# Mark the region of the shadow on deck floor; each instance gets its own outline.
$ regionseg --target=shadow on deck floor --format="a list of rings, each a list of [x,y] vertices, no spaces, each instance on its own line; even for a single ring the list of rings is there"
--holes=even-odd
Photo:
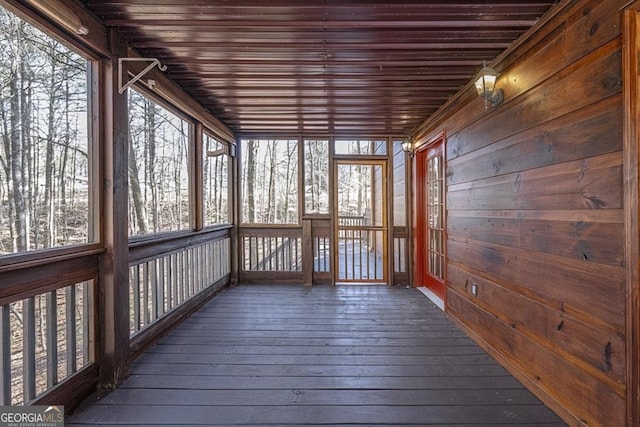
[[[92,396],[66,421],[66,425],[244,425],[364,425],[368,426],[399,425],[528,425],[560,426],[565,424],[483,351],[417,290],[382,286],[240,286],[223,292],[139,358],[131,367],[131,375],[120,388],[102,397]]]

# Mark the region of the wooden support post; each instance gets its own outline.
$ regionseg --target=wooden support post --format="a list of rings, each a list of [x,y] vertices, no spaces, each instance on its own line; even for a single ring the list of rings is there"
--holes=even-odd
[[[126,56],[127,52],[125,40],[115,31],[111,31],[110,40],[111,60],[104,62],[104,75],[105,89],[103,93],[104,101],[103,139],[104,143],[104,179],[103,232],[106,251],[101,258],[99,303],[100,333],[100,387],[108,389],[116,387],[127,375],[127,361],[129,353],[129,298],[128,285],[129,281],[128,254],[128,115],[127,93],[119,95],[117,89],[118,76],[117,59],[121,56]]]
[[[312,222],[309,218],[302,221],[303,228],[302,235],[302,260],[303,282],[304,286],[312,286],[313,282],[314,258],[312,228]]]
[[[234,154],[230,161],[230,174],[229,181],[230,201],[229,205],[232,206],[232,219],[233,227],[230,234],[230,252],[231,274],[230,276],[231,286],[237,285],[239,280],[239,267],[241,262],[239,253],[241,246],[239,240],[240,238],[238,230],[240,222],[240,193],[239,164],[241,160],[241,153],[239,145],[234,145],[230,147],[230,153]]]
[[[0,405],[11,405],[11,338],[10,315],[10,305],[4,305],[0,307],[0,341],[1,339],[0,354]]]
[[[203,161],[204,157],[203,150],[203,127],[200,122],[196,122],[191,140],[193,143],[193,154],[190,159],[191,167],[194,172],[191,176],[192,181],[191,190],[191,197],[190,197],[193,213],[192,217],[194,220],[193,228],[198,231],[202,230],[205,225],[204,211],[205,209],[204,203],[203,174]]]

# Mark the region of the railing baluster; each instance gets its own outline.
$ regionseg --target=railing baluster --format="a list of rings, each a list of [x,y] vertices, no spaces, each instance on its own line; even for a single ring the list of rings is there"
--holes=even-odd
[[[22,314],[23,320],[23,396],[24,404],[35,398],[36,392],[36,370],[35,357],[36,353],[35,330],[35,301],[33,297],[23,300],[23,312]]]
[[[218,241],[213,244],[212,249],[212,260],[214,260],[213,267],[213,273],[212,282],[216,282],[219,278],[223,266],[221,254],[222,250],[222,241]]]
[[[186,290],[186,301],[192,296],[192,288],[193,282],[192,278],[193,270],[191,267],[191,251],[188,249],[184,251],[183,267],[185,274],[187,287]]]
[[[158,294],[158,290],[157,288],[158,284],[156,274],[156,260],[152,260],[147,263],[148,269],[147,274],[147,278],[150,295],[150,299],[149,303],[151,312],[148,324],[154,321],[158,316],[158,306],[157,302]]]
[[[180,252],[173,253],[173,259],[172,264],[173,266],[172,279],[174,287],[174,302],[173,307],[177,306],[181,303],[182,299],[181,286],[182,280],[181,261],[180,256],[181,256]]]
[[[149,264],[145,262],[141,265],[142,269],[142,284],[143,290],[142,294],[143,298],[142,320],[143,322],[142,327],[146,326],[151,322],[149,321],[150,315],[150,291],[149,268]]]
[[[54,290],[46,294],[46,354],[47,376],[47,387],[50,388],[58,383],[58,358],[57,327],[57,292]]]
[[[81,321],[82,327],[81,329],[82,333],[80,344],[82,350],[81,361],[83,367],[89,363],[92,359],[90,344],[91,324],[91,306],[90,302],[94,300],[92,296],[94,291],[93,280],[92,280],[78,284],[79,292],[75,291],[77,296],[78,292],[82,297],[81,301],[76,300],[76,304],[81,303],[82,311],[81,309],[82,317]]]
[[[268,239],[264,237],[260,238],[261,241],[262,239],[262,254],[259,255],[262,259],[262,268],[259,270],[262,271],[266,270],[265,262],[265,258],[267,255],[265,244],[267,244],[269,248],[269,251],[271,251],[271,239]],[[271,264],[271,258],[269,258],[269,264]],[[271,268],[268,269],[271,270]]]
[[[364,273],[366,271],[368,276],[368,267],[369,255],[366,244],[362,236],[363,230],[359,229],[360,230],[354,231],[354,236],[357,232],[358,236],[357,238],[358,242],[359,253],[358,253],[360,260],[360,265],[358,273],[358,278],[362,280],[366,277]],[[364,230],[366,236],[367,231]]]
[[[270,242],[269,247],[270,247],[269,256],[270,261],[269,266],[271,267],[268,269],[272,271],[275,270],[277,271],[280,270],[279,253],[279,244],[278,237],[274,237],[276,238],[270,238],[269,241]],[[272,256],[275,252],[275,268],[272,264],[273,259]]]
[[[204,257],[203,253],[204,249],[204,245],[197,246],[198,260],[197,264],[198,266],[198,292],[201,291],[204,287],[206,279],[203,259]]]
[[[208,284],[213,284],[216,280],[216,275],[217,277],[216,271],[219,266],[219,261],[215,259],[216,249],[217,245],[218,247],[219,242],[213,242],[207,246],[207,256],[205,261],[205,265],[211,266],[207,269],[209,276]]]
[[[163,272],[164,272],[164,261],[165,257],[163,256],[155,260],[156,296],[156,316],[161,317],[165,312],[164,302],[165,296],[165,288]]]
[[[201,257],[201,246],[197,246],[193,249],[194,253],[194,277],[195,275],[194,288],[195,288],[194,295],[200,291],[202,282],[201,269],[201,265],[202,265],[200,257]]]
[[[350,236],[350,240],[352,248],[352,261],[351,265],[352,273],[351,279],[356,279],[356,265],[355,258],[356,248],[356,244],[355,231],[353,230],[349,230],[348,232]]]
[[[190,286],[189,253],[185,249],[182,253],[182,264],[181,268],[183,275],[184,283],[184,297],[183,301],[189,300],[190,296]]]
[[[195,296],[196,285],[195,287],[196,277],[195,264],[196,258],[194,255],[194,248],[190,248],[187,250],[188,262],[186,268],[188,269],[190,280],[190,292],[189,297]]]
[[[77,359],[76,350],[77,343],[76,328],[76,286],[70,286],[66,288],[65,297],[65,323],[66,345],[66,368],[68,376],[75,372],[76,372],[76,357]]]
[[[191,259],[190,266],[192,281],[192,296],[197,294],[198,292],[198,247],[193,247],[195,248],[190,248],[190,255]]]
[[[174,306],[174,301],[177,295],[176,292],[176,283],[174,271],[175,271],[174,264],[175,254],[171,253],[167,258],[166,274],[167,286],[167,306],[170,311]]]
[[[0,405],[6,406],[11,405],[11,386],[12,382],[11,373],[11,333],[10,310],[10,305],[2,305],[0,308],[0,331],[1,335],[0,364],[0,380],[1,384],[0,389]]]
[[[188,299],[188,275],[185,267],[187,262],[185,261],[186,255],[186,251],[182,251],[178,254],[180,254],[180,267],[179,265],[181,280],[181,303]]]
[[[140,282],[141,266],[137,265],[135,268],[134,289],[134,330],[136,331],[140,330],[141,324],[141,293]]]
[[[187,297],[186,284],[187,280],[185,276],[184,265],[184,252],[178,252],[178,275],[180,278],[180,300],[179,304],[182,304],[183,301],[186,301]]]

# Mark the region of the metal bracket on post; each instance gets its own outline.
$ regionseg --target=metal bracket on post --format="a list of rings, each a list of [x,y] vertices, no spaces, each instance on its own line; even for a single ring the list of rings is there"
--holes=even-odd
[[[154,58],[118,58],[118,91],[120,95],[129,87],[139,80],[153,68],[157,65],[160,71],[164,71],[168,68],[162,65],[158,59]],[[123,84],[123,62],[151,62],[149,65],[137,74],[130,80]],[[155,85],[155,81],[150,79],[147,83],[151,89]]]

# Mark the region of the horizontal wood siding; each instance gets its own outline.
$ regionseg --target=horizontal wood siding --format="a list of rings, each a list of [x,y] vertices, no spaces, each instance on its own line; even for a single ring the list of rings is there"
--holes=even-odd
[[[414,136],[418,143],[430,140],[436,134],[445,130],[447,158],[448,312],[571,424],[625,426],[626,367],[625,348],[625,274],[622,149],[623,116],[620,21],[622,9],[628,2],[618,0],[598,1],[583,0],[561,2],[562,9],[493,65],[502,73],[496,86],[505,89],[505,104],[485,112],[482,99],[473,97],[471,86],[436,116],[423,124]],[[471,284],[477,285],[477,296],[471,295]]]

